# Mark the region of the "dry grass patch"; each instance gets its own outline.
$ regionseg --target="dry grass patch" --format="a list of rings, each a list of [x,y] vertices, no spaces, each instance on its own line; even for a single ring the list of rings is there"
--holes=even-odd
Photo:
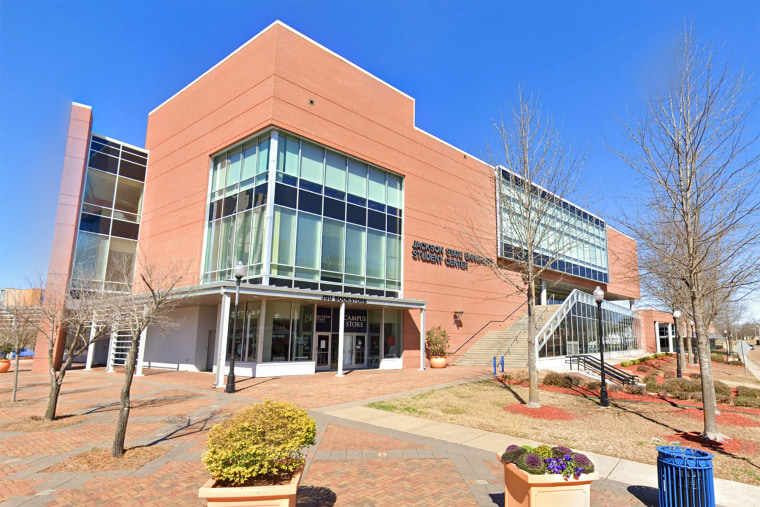
[[[506,406],[525,402],[528,398],[528,388],[515,385],[505,385],[490,380],[446,388],[414,396],[371,404],[372,407],[534,440],[554,446],[559,445],[655,465],[657,456],[656,446],[670,444],[674,434],[702,431],[702,422],[680,413],[683,409],[676,409],[670,404],[637,403],[611,400],[611,408],[600,408],[597,398],[571,395],[542,390],[539,397],[542,405],[562,410],[576,417],[572,420],[557,420],[537,419],[501,409]],[[760,486],[760,456],[751,446],[737,447],[725,446],[735,452],[714,449],[714,468],[716,476]],[[720,430],[739,442],[760,442],[760,427],[719,426]],[[760,416],[743,414],[743,416],[760,422]],[[690,446],[689,442],[681,440],[681,445]]]
[[[34,416],[26,417],[0,426],[0,431],[9,432],[29,432],[54,430],[78,424],[86,421],[93,416],[87,415],[67,415],[59,416],[51,422],[40,416]]]
[[[109,449],[93,449],[70,457],[60,463],[46,469],[42,472],[102,472],[124,470],[137,470],[169,451],[171,447],[163,446],[153,446],[149,447],[138,447],[127,449],[122,457],[116,458],[112,457]]]
[[[24,400],[19,400],[15,402],[9,401],[11,400],[6,400],[0,401],[0,408],[18,408],[27,406],[39,403],[41,401],[38,399],[26,399]]]

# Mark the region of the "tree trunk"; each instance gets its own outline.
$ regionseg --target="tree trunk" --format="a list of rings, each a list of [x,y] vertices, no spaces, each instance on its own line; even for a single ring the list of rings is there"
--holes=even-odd
[[[682,371],[686,371],[686,365],[687,367],[686,358],[686,352],[684,344],[683,336],[677,330],[678,336],[677,335],[678,344],[680,355],[679,359]]]
[[[121,457],[124,453],[124,446],[127,427],[131,405],[130,392],[133,379],[137,353],[139,347],[140,333],[137,333],[137,337],[133,336],[131,342],[131,346],[129,350],[125,367],[125,376],[120,398],[120,407],[114,439],[112,446],[111,455],[114,457]]]
[[[696,365],[695,357],[693,351],[693,345],[692,338],[691,334],[690,334],[687,339],[688,355],[689,361],[689,365],[693,366]]]
[[[16,402],[17,400],[18,377],[19,373],[20,353],[17,346],[15,356],[15,362],[14,381],[12,395],[12,402]]]
[[[48,401],[44,418],[49,421],[51,421],[55,419],[58,400],[61,386],[65,372],[65,370],[63,370],[56,375],[54,370],[51,368],[51,382]]]
[[[711,362],[709,344],[709,339],[705,329],[702,317],[702,307],[701,296],[692,289],[691,299],[695,317],[695,323],[697,330],[697,343],[700,362],[704,427],[702,437],[707,439],[721,442],[728,438],[719,432],[717,428],[716,415],[719,415],[714,387],[714,382],[711,369]]]
[[[529,398],[526,407],[531,408],[541,408],[539,397],[536,340],[535,311],[534,307],[535,303],[533,285],[532,280],[528,285],[528,358],[529,380]]]

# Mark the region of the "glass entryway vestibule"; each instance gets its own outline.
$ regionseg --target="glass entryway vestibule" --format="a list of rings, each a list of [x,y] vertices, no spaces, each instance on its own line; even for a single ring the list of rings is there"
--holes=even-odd
[[[380,363],[381,338],[379,334],[344,334],[344,341],[342,359],[344,368],[378,368]],[[317,347],[316,370],[333,370],[338,368],[339,333],[333,334],[317,334]]]

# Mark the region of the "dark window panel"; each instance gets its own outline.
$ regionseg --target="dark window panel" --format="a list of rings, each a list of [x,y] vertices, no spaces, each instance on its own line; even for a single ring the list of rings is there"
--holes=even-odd
[[[118,164],[118,159],[101,153],[90,151],[89,166],[98,169],[115,174],[117,172]]]
[[[292,287],[293,282],[291,281],[293,280],[283,279],[274,277],[270,277],[269,284],[269,285],[273,286],[282,287]]]
[[[210,203],[209,208],[208,221],[210,222],[217,218],[216,215],[217,209],[216,211],[217,206],[217,202],[214,202]]]
[[[297,202],[297,189],[289,186],[277,183],[275,187],[275,197],[274,202],[276,204],[284,206],[295,209]]]
[[[386,294],[383,290],[371,289],[367,288],[369,289],[366,289],[366,294],[370,296],[377,296],[382,297]]]
[[[324,188],[324,194],[327,196],[344,201],[346,197],[346,193],[326,186]]]
[[[323,272],[320,279],[323,281],[336,282],[342,282],[342,280],[341,276],[336,274],[326,273]]]
[[[368,210],[368,214],[367,223],[368,227],[380,230],[385,231],[386,225],[386,215],[383,213],[371,210]]]
[[[224,205],[223,216],[228,216],[236,212],[237,204],[237,195],[232,195],[224,198]]]
[[[398,297],[398,292],[394,291],[386,291],[385,295],[387,296],[385,297],[396,298]]]
[[[300,188],[308,190],[317,193],[322,194],[323,190],[322,185],[302,179],[300,181]]]
[[[113,220],[111,235],[124,238],[137,240],[139,231],[139,225],[134,223],[117,220]]]
[[[353,294],[357,294],[361,295],[364,294],[364,290],[361,288],[349,286],[345,286],[344,288],[344,292]]]
[[[238,212],[247,210],[253,208],[253,188],[242,191],[238,195],[237,210]]]
[[[299,196],[298,209],[302,211],[313,213],[318,215],[322,213],[322,196],[314,193],[303,190],[299,190]]]
[[[266,184],[255,186],[254,207],[262,206],[266,204],[267,200],[268,190],[268,185]]]
[[[321,283],[320,285],[320,289],[324,291],[337,292],[342,292],[342,286],[340,285],[335,285],[331,284]]]
[[[387,231],[396,234],[401,234],[401,219],[391,215],[387,215]]]
[[[370,209],[382,212],[385,212],[385,205],[371,200],[368,200],[367,207]]]
[[[347,222],[362,226],[366,225],[366,208],[356,206],[349,204],[348,206],[346,220]]]
[[[118,147],[105,145],[101,145],[98,149],[98,151],[119,157],[120,155],[120,151]]]
[[[295,288],[312,290],[319,290],[319,284],[314,282],[310,282],[298,280],[294,280],[294,286]]]
[[[386,212],[391,215],[396,216],[400,216],[399,214],[399,210],[396,208],[391,206],[387,206],[386,208]]]
[[[343,202],[332,199],[326,197],[324,200],[324,216],[335,219],[343,221],[345,220],[345,203]]]
[[[144,181],[145,179],[146,168],[143,165],[134,163],[127,160],[122,160],[120,165],[119,174],[126,177],[134,179],[140,181]]]
[[[124,160],[128,160],[143,166],[147,165],[147,159],[141,156],[131,154],[131,153],[126,152],[122,152],[121,157]]]
[[[347,193],[347,202],[355,204],[361,206],[366,206],[366,199],[363,198],[349,193],[348,195]]]
[[[122,145],[122,154],[127,153],[137,155],[145,159],[146,159],[148,155],[147,153],[140,150],[130,148],[130,147]]]
[[[281,182],[293,186],[298,186],[298,178],[281,172],[277,172],[276,181]]]
[[[80,219],[79,230],[87,232],[91,232],[100,234],[109,235],[110,219],[100,216],[83,213]]]

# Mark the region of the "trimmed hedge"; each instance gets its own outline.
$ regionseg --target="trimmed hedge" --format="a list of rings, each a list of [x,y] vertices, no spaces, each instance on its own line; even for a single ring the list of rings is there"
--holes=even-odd
[[[739,396],[733,399],[733,405],[740,407],[760,408],[760,399],[755,397],[749,396]]]
[[[760,398],[760,389],[753,388],[744,386],[737,386],[737,397],[741,397]]]

